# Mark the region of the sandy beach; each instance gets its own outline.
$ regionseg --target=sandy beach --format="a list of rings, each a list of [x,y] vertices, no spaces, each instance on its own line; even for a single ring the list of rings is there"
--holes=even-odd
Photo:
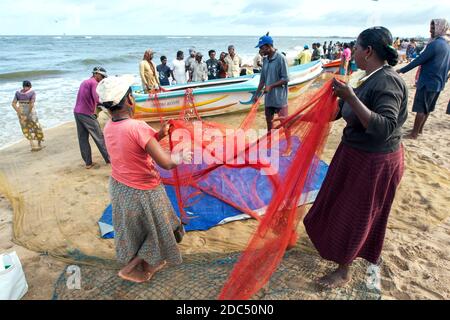
[[[17,251],[22,262],[30,289],[24,299],[51,299],[57,279],[70,263],[70,258],[78,258],[87,263],[114,267],[114,241],[100,239],[97,222],[109,202],[108,185],[110,167],[103,163],[97,149],[93,146],[94,161],[98,164],[91,170],[85,170],[79,152],[75,123],[69,123],[57,128],[45,131],[47,148],[38,153],[30,153],[27,141],[23,141],[0,151],[0,252]],[[391,212],[382,259],[381,299],[450,299],[450,142],[448,138],[450,131],[449,116],[444,113],[450,98],[450,91],[447,87],[440,97],[435,112],[431,114],[421,137],[417,140],[404,140],[406,170]],[[244,249],[250,236],[257,226],[255,221],[236,222],[204,232],[195,232],[187,234],[181,246],[183,254],[213,254],[239,251]],[[323,160],[329,163],[340,141],[344,122],[339,120],[334,125],[323,155]],[[302,224],[300,224],[298,248],[312,253],[317,260],[321,259],[306,235]],[[415,72],[403,75],[410,91],[410,103],[407,109],[411,110],[415,89],[413,85]],[[234,125],[244,115],[232,115],[213,118],[213,121]],[[414,114],[410,113],[408,120],[404,127],[405,132],[413,128]],[[262,129],[265,125],[264,115],[259,113],[257,123]],[[312,291],[308,299],[321,299],[321,293]],[[13,223],[16,227],[13,241]],[[316,273],[316,278],[322,277],[322,273]]]

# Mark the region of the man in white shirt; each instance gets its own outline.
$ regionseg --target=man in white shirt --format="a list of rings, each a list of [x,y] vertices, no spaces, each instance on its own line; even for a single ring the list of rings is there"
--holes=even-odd
[[[206,63],[202,61],[202,53],[198,52],[195,57],[195,61],[193,62],[191,66],[192,70],[192,75],[190,81],[191,82],[200,82],[208,80],[208,69]]]
[[[231,44],[228,48],[229,53],[225,59],[226,62],[228,66],[227,77],[239,77],[240,75],[242,63],[242,59],[235,53],[235,47]]]
[[[184,54],[182,51],[178,51],[177,54],[177,59],[173,60],[171,68],[172,78],[173,78],[175,83],[174,84],[187,84],[186,71],[184,59]]]

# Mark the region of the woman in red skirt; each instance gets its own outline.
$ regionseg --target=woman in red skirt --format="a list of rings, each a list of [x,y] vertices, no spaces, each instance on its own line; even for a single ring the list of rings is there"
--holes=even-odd
[[[398,63],[398,53],[392,45],[393,41],[391,33],[385,27],[375,27],[363,31],[358,37],[355,53],[356,62],[359,68],[366,71],[366,76],[360,80],[356,89],[335,79],[333,88],[336,95],[340,98],[338,119],[342,117],[347,123],[343,135],[342,141],[332,161],[326,178],[314,205],[304,220],[307,233],[322,257],[339,265],[336,270],[320,279],[319,283],[326,287],[333,288],[344,285],[351,280],[351,264],[356,258],[360,257],[374,264],[378,264],[382,249],[389,214],[396,191],[402,177],[404,168],[403,149],[401,142],[401,128],[407,118],[407,108],[408,94],[406,84],[393,68]]]

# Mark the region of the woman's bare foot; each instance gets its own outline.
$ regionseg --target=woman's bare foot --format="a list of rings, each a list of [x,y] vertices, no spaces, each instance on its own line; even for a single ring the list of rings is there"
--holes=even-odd
[[[418,135],[412,132],[408,134],[404,136],[403,135],[403,139],[409,139],[416,140],[418,137]]]
[[[118,274],[119,277],[125,280],[137,283],[141,283],[145,282],[149,280],[149,277],[145,271],[141,269],[143,259],[139,258],[140,257],[136,257],[130,261]]]
[[[141,271],[137,269],[134,269],[126,274],[123,270],[118,273],[118,276],[124,280],[137,283],[143,283],[149,280],[149,277],[147,273],[143,271]]]
[[[162,263],[157,267],[151,267],[147,262],[143,261],[142,262],[142,266],[143,270],[147,275],[149,277],[147,281],[148,281],[152,278],[154,274],[163,269],[166,265],[167,264],[165,260],[163,263]]]
[[[332,289],[345,286],[352,279],[350,271],[349,266],[339,266],[336,270],[319,279],[318,284],[324,288],[331,289]]]

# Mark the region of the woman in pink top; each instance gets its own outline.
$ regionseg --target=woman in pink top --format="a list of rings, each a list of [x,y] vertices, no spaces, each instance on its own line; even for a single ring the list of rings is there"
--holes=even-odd
[[[182,260],[180,252],[177,246],[177,240],[175,234],[180,235],[184,234],[184,229],[172,206],[162,185],[159,173],[154,163],[165,169],[171,169],[184,162],[190,162],[192,154],[179,154],[171,155],[163,150],[158,141],[168,134],[168,126],[164,126],[159,133],[142,121],[132,119],[135,108],[135,103],[130,87],[134,82],[132,77],[124,76],[104,79],[98,86],[97,91],[101,102],[110,112],[112,119],[105,127],[104,132],[106,146],[110,157],[112,168],[112,173],[110,181],[110,192],[113,211],[113,221],[115,233],[116,254],[119,262],[126,265],[119,273],[120,278],[130,281],[140,283],[150,280],[154,273],[160,270],[167,264],[180,264]]]
[[[347,75],[347,72],[350,60],[351,60],[351,50],[348,43],[344,43],[343,47],[344,47],[341,57],[340,74],[341,75]]]

